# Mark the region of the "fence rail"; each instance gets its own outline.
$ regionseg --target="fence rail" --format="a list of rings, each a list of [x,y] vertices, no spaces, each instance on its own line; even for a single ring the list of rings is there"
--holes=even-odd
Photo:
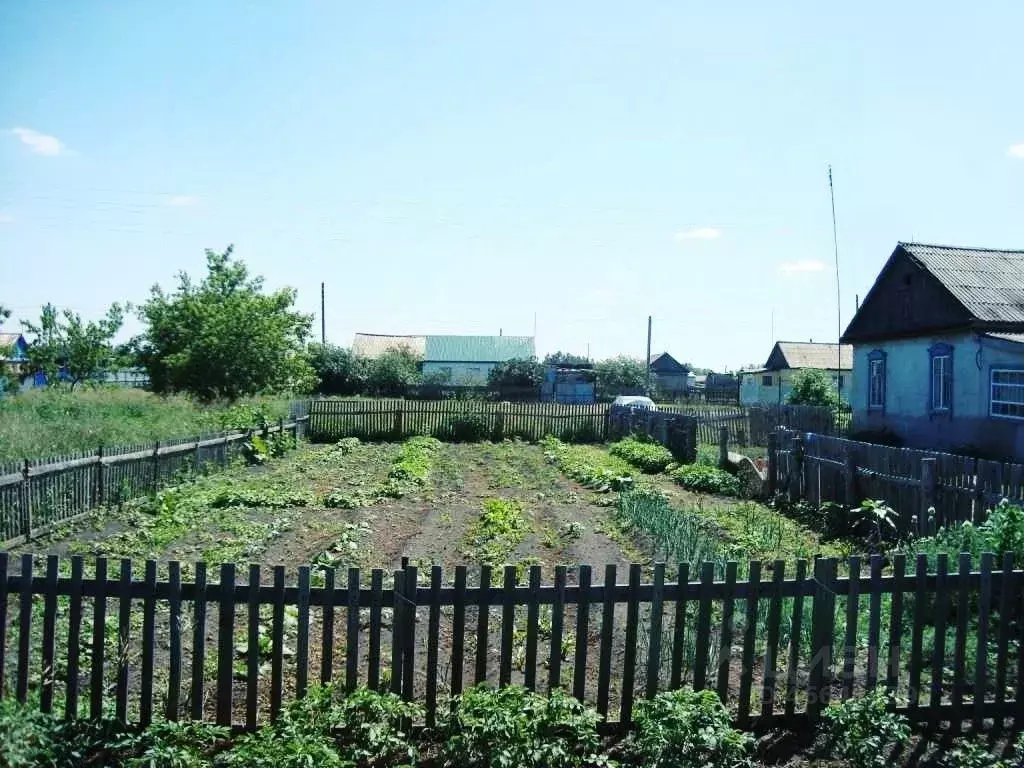
[[[970,556],[962,555],[953,569],[944,555],[931,566],[926,556],[837,560],[798,561],[793,569],[777,562],[681,564],[670,579],[665,564],[629,566],[624,584],[615,565],[605,566],[603,583],[596,583],[591,566],[557,567],[546,584],[539,565],[520,575],[514,565],[502,569],[457,567],[450,581],[440,567],[340,572],[299,567],[296,583],[281,566],[238,573],[234,565],[221,565],[217,582],[206,580],[213,569],[197,563],[186,582],[182,564],[147,561],[140,580],[130,560],[89,562],[50,556],[38,570],[29,554],[11,562],[0,552],[0,695],[9,690],[22,701],[38,693],[41,708],[70,716],[114,714],[122,720],[147,724],[159,712],[172,719],[187,717],[254,729],[317,681],[385,688],[425,704],[427,724],[433,724],[440,698],[475,682],[518,683],[540,692],[562,685],[620,727],[629,725],[635,701],[684,684],[716,690],[740,727],[753,729],[813,721],[827,702],[882,685],[906,703],[900,708],[922,723],[960,722],[1024,715],[1024,665],[1018,664],[1024,605],[1024,571],[1014,570],[1012,555],[998,565],[987,553],[975,572]]]
[[[306,416],[296,416],[255,430],[224,432],[208,436],[177,439],[145,445],[108,447],[100,446],[94,452],[70,454],[65,456],[0,463],[0,544],[40,534],[58,524],[65,523],[98,506],[128,500],[153,491],[182,474],[209,464],[224,465],[236,454],[241,444],[256,433],[265,437],[289,432],[297,438],[303,435]]]
[[[865,499],[883,500],[899,514],[901,533],[928,534],[943,526],[958,522],[984,523],[990,510],[1004,500],[1024,504],[1024,465],[981,460],[959,455],[877,445],[818,434],[781,431],[772,437],[769,451],[769,489],[786,491],[793,500],[803,499],[816,506],[831,502],[849,508],[858,506]]]

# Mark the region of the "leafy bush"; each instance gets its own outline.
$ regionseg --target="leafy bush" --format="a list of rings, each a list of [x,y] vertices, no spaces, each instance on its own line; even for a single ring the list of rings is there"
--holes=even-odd
[[[793,377],[791,390],[787,398],[787,403],[794,405],[825,406],[835,409],[839,406],[840,401],[838,391],[832,381],[831,375],[827,371],[809,368],[798,371]]]
[[[420,357],[407,346],[390,349],[368,363],[367,386],[370,392],[378,395],[391,397],[404,395],[408,386],[417,383],[419,376]]]
[[[738,478],[724,470],[702,464],[683,465],[672,473],[672,478],[683,487],[693,491],[733,496],[741,496],[741,485]]]
[[[608,452],[623,459],[647,473],[654,474],[664,471],[669,464],[673,462],[673,455],[668,449],[655,442],[644,441],[634,437],[630,437],[611,445]]]
[[[357,450],[361,444],[359,438],[355,437],[346,437],[337,441],[334,448],[334,452],[341,456],[345,456],[350,454]]]
[[[495,386],[518,387],[539,387],[543,381],[545,369],[543,364],[538,362],[536,358],[527,358],[525,359],[512,359],[496,364],[488,373],[488,383]]]
[[[318,381],[316,389],[318,393],[326,395],[352,395],[364,392],[369,378],[370,361],[355,354],[352,350],[328,344],[313,343],[308,346],[307,356]]]
[[[895,748],[901,747],[909,741],[910,731],[907,719],[891,711],[892,698],[883,690],[877,689],[858,698],[853,698],[841,703],[830,704],[823,714],[823,726],[837,756],[848,761],[855,768],[884,768],[889,762],[889,753]]]
[[[111,752],[117,744],[125,739],[124,727],[113,720],[86,720],[66,721],[40,711],[35,704],[22,704],[10,699],[0,699],[0,765],[4,768],[35,768],[39,766],[52,766],[62,768],[75,768],[89,762],[91,758]]]
[[[601,759],[594,755],[599,745],[597,730],[598,713],[557,688],[547,698],[515,685],[493,690],[482,683],[456,698],[454,711],[441,720],[439,731],[444,740],[441,750],[445,765],[463,768],[572,768],[591,764]]]
[[[939,765],[945,768],[1010,768],[1015,765],[1019,765],[1023,756],[1019,752],[1013,762],[1000,759],[990,753],[980,744],[965,739],[956,742],[954,748],[940,758]]]
[[[436,438],[449,442],[479,442],[487,439],[490,435],[490,427],[487,420],[483,415],[475,413],[465,413],[456,416],[437,427],[433,433]]]
[[[404,702],[394,694],[360,689],[338,700],[332,686],[311,688],[305,698],[294,702],[272,724],[249,736],[244,737],[219,760],[226,766],[264,766],[268,768],[353,768],[357,766],[394,766],[415,764],[417,755],[416,748],[400,727],[402,719],[422,716],[421,707]]]
[[[698,692],[686,688],[662,693],[650,700],[638,702],[635,715],[636,731],[627,745],[627,751],[632,763],[650,768],[689,768],[693,766],[712,768],[736,768],[754,765],[752,758],[754,743],[751,737],[732,728],[730,715],[713,691],[705,690]]]
[[[177,722],[161,721],[153,724],[143,732],[121,742],[120,747],[132,753],[122,764],[127,768],[206,768],[211,765],[212,756],[231,734],[228,728],[215,726],[207,723],[189,721]]]

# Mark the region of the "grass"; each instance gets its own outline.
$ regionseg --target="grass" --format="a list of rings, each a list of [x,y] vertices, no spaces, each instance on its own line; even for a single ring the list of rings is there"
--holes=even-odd
[[[119,388],[88,388],[72,392],[65,389],[40,389],[0,399],[0,461],[53,456],[82,451],[94,451],[99,446],[132,445],[250,426],[262,418],[274,421],[288,414],[288,399],[263,398],[241,401],[233,405],[203,406],[183,396],[162,397],[142,390]]]

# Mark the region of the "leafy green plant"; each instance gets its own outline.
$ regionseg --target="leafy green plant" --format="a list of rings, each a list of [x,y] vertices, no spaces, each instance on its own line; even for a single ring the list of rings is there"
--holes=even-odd
[[[534,694],[519,686],[508,686],[495,690],[482,683],[456,698],[453,711],[442,718],[439,729],[442,739],[441,754],[445,765],[463,768],[573,768],[602,762],[596,754],[599,744],[597,729],[599,714],[559,689],[554,689],[548,697]]]
[[[0,699],[0,765],[4,768],[34,768],[41,766],[65,767],[70,768],[87,764],[98,755],[102,756],[126,738],[125,727],[113,720],[86,720],[66,721],[38,709],[37,702],[22,704],[10,699]]]
[[[210,506],[216,508],[232,507],[236,506],[258,508],[286,508],[307,506],[310,500],[307,494],[274,486],[262,487],[229,486],[218,489],[210,499]]]
[[[844,702],[830,704],[823,713],[823,724],[824,730],[837,756],[847,761],[855,768],[882,768],[889,764],[891,751],[904,745],[909,741],[910,731],[906,718],[891,711],[892,699],[883,689],[877,689],[857,698],[852,698]]]
[[[585,446],[569,445],[554,437],[547,437],[540,441],[547,460],[558,467],[565,475],[587,487],[602,493],[612,490],[618,491],[632,487],[634,483],[631,466],[623,460]]]
[[[424,716],[421,705],[403,701],[398,695],[388,692],[384,693],[365,688],[359,688],[345,696],[335,708],[335,730],[342,745],[342,753],[345,758],[362,765],[398,766],[402,760],[413,766],[418,760],[417,750],[402,724]]]
[[[388,474],[388,478],[397,482],[421,486],[425,485],[432,465],[432,457],[441,447],[440,441],[433,437],[417,436],[405,441]]]
[[[200,722],[188,721],[177,722],[161,721],[153,724],[140,734],[121,741],[120,747],[132,753],[122,764],[127,768],[206,768],[212,765],[212,758],[217,749],[223,746],[230,735],[230,729]]]
[[[496,566],[506,563],[517,545],[523,540],[528,527],[521,503],[515,500],[500,498],[489,498],[484,501],[482,511],[477,521],[466,534],[467,554],[482,563]]]
[[[692,464],[682,466],[673,472],[672,477],[680,485],[689,490],[721,495],[736,496],[741,495],[741,485],[739,479],[724,470],[702,464]]]
[[[632,763],[647,768],[689,768],[693,766],[712,768],[738,768],[742,766],[753,766],[754,741],[751,737],[732,728],[730,715],[714,692],[709,690],[697,691],[685,688],[663,693],[650,700],[638,702],[635,715],[636,731],[627,744],[627,753]]]
[[[903,551],[909,554],[922,553],[928,555],[933,567],[937,555],[946,554],[955,557],[960,553],[967,552],[978,558],[983,552],[994,552],[999,562],[1007,552],[1013,555],[1015,568],[1024,565],[1024,508],[1004,500],[991,511],[985,522],[979,525],[967,522],[939,529],[934,536],[915,539],[907,543]]]
[[[573,540],[582,537],[585,532],[585,528],[582,522],[573,520],[567,522],[562,525],[559,531],[559,536],[564,539]]]
[[[898,525],[899,515],[883,500],[869,500],[863,500],[860,506],[850,510],[851,528],[852,532],[862,537],[870,550],[875,551],[882,546],[885,540],[894,538],[898,533]]]
[[[612,444],[609,448],[610,453],[623,459],[647,473],[654,474],[664,471],[669,464],[673,462],[673,455],[668,449],[655,442],[645,441],[633,436]]]
[[[830,374],[824,370],[807,368],[799,371],[794,375],[791,384],[791,390],[787,397],[787,403],[794,405],[827,406],[834,409],[839,407],[840,401],[839,394]]]
[[[680,510],[672,508],[664,494],[652,489],[639,488],[621,493],[616,518],[619,524],[627,531],[634,531],[644,535],[652,542],[652,556],[674,563],[683,562],[695,563],[718,559],[721,553],[721,545],[715,529],[699,516]]]
[[[1020,763],[1020,754],[1013,762],[997,758],[993,755],[982,745],[976,742],[965,739],[955,742],[954,747],[943,755],[938,764],[944,768],[1009,768]]]

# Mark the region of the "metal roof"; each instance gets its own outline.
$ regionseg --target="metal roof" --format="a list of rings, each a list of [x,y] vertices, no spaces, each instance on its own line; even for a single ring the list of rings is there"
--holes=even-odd
[[[357,356],[373,359],[379,357],[389,350],[407,347],[415,354],[422,358],[426,348],[426,336],[420,335],[392,335],[356,333],[353,343],[352,350]]]
[[[979,321],[997,323],[1024,322],[1024,250],[998,250],[900,242],[900,247],[929,272]]]
[[[842,345],[837,354],[837,344],[805,342],[789,342],[781,341],[776,343],[776,348],[784,359],[785,365],[781,366],[795,369],[804,368],[811,368],[833,370],[837,369],[837,362],[841,370],[853,370],[853,345]],[[765,367],[773,369],[772,359],[775,355],[774,350]]]
[[[1015,343],[1024,343],[1024,333],[1005,333],[992,332],[984,334],[985,337]]]
[[[430,362],[500,362],[517,358],[529,358],[535,355],[533,336],[479,336],[431,335],[426,337],[426,348],[423,360]]]

